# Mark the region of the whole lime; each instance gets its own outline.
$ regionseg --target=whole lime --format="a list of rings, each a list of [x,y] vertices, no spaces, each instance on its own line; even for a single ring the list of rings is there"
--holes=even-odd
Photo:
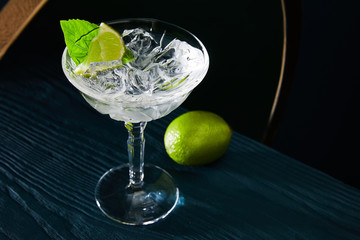
[[[179,116],[170,123],[165,133],[164,140],[166,151],[173,160],[179,164],[184,165],[203,165],[214,161],[222,156],[226,151],[230,143],[232,133],[231,129],[225,120],[218,115],[211,112],[203,111],[190,111]]]

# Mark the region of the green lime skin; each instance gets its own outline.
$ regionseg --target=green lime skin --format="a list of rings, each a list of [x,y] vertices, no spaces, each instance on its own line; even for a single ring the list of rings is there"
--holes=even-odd
[[[225,120],[215,113],[204,111],[191,111],[181,115],[172,121],[167,128],[164,137],[164,142],[166,151],[170,157],[172,159],[179,164],[188,166],[208,164],[220,158],[226,151],[230,143],[232,132],[230,127]]]

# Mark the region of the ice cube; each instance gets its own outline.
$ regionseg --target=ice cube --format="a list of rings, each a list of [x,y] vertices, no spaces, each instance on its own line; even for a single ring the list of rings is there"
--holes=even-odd
[[[125,30],[122,35],[126,46],[131,50],[136,57],[151,52],[155,47],[159,45],[152,35],[144,30],[139,28],[134,29],[130,30]]]
[[[122,66],[122,61],[121,59],[117,59],[117,60],[102,62],[94,62],[90,63],[89,68],[86,70],[84,74],[95,76],[98,73],[96,72],[103,71],[104,69],[108,69],[117,67]]]
[[[130,69],[128,73],[128,77],[129,89],[132,89],[127,93],[134,94],[143,94],[150,93],[151,95],[151,85],[149,79],[149,74],[146,72],[136,69]]]

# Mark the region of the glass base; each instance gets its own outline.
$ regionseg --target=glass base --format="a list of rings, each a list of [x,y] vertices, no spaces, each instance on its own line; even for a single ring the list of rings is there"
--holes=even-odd
[[[144,182],[142,186],[132,187],[129,183],[129,164],[124,164],[109,170],[101,177],[97,184],[95,192],[95,197],[97,205],[106,216],[121,223],[131,225],[144,225],[151,224],[166,217],[175,207],[179,198],[179,191],[169,173],[159,167],[152,165],[144,165]]]

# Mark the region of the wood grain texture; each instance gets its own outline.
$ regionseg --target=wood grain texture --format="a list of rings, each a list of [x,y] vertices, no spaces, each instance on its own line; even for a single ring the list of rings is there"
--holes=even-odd
[[[26,26],[41,8],[48,0],[9,0],[5,6],[0,10],[0,60],[7,50],[20,34]]]
[[[90,107],[64,77],[59,61],[41,64],[25,63],[20,72],[16,67],[0,65],[0,239],[139,239],[183,239],[187,240],[220,239],[301,239],[354,240],[360,237],[360,191],[346,185],[327,175],[279,153],[234,131],[229,149],[223,157],[211,165],[200,167],[186,167],[178,165],[167,157],[163,144],[163,135],[168,124],[186,109],[179,108],[166,117],[149,123],[146,129],[146,148],[145,161],[161,166],[172,174],[180,189],[181,200],[174,212],[164,220],[146,227],[123,226],[106,218],[98,209],[94,200],[94,190],[97,180],[107,169],[127,161],[126,143],[127,133],[122,123],[114,121],[98,113]]]

